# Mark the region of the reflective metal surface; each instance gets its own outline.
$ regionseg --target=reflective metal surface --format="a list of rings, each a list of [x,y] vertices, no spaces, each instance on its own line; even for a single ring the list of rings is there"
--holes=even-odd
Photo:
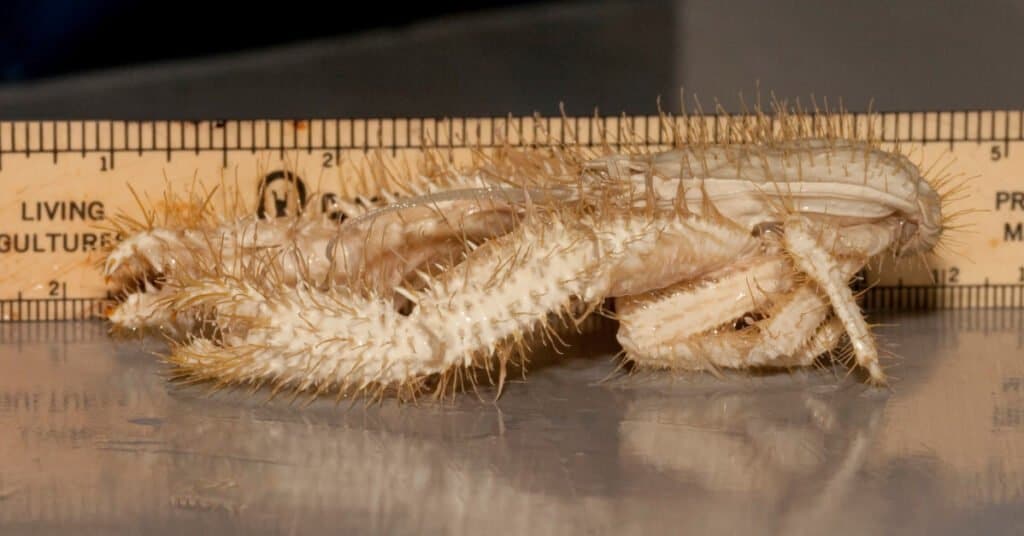
[[[3,534],[71,533],[174,534],[202,530],[225,534],[389,533],[524,534],[693,532],[707,534],[909,534],[1014,533],[1024,529],[1024,316],[1019,310],[933,313],[876,318],[885,347],[898,355],[886,361],[895,378],[889,390],[870,389],[841,367],[777,375],[674,378],[616,373],[612,338],[589,339],[574,354],[548,359],[508,385],[496,404],[490,387],[443,403],[351,405],[280,398],[268,402],[266,393],[218,392],[168,383],[156,353],[165,349],[159,341],[113,340],[100,323],[7,325],[0,330],[0,525]]]

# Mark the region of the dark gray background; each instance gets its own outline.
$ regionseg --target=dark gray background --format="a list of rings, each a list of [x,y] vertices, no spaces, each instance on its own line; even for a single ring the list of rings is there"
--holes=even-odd
[[[850,110],[865,109],[873,99],[876,110],[1003,108],[1020,106],[1023,73],[1016,57],[1024,42],[1021,29],[1023,4],[1007,0],[984,2],[883,1],[833,2],[744,0],[730,1],[573,2],[511,8],[418,23],[414,25],[258,50],[87,73],[0,87],[0,118],[112,118],[116,119],[501,115],[557,112],[562,101],[570,114],[652,113],[659,95],[668,109],[678,108],[680,87],[709,104],[716,96],[728,110],[737,110],[739,91],[750,97],[758,85],[765,97],[770,90],[785,98],[842,97]]]

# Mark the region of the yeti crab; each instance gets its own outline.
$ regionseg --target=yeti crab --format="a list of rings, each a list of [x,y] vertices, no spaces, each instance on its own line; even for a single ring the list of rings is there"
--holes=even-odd
[[[798,119],[782,117],[775,123],[736,123],[737,142],[692,139],[662,151],[588,151],[569,147],[509,150],[474,167],[408,177],[400,195],[382,194],[382,186],[367,181],[365,195],[382,198],[375,206],[347,205],[354,214],[341,223],[311,211],[290,219],[235,218],[193,226],[139,228],[106,257],[105,275],[127,290],[125,299],[111,310],[110,321],[127,328],[158,327],[177,337],[168,359],[183,378],[223,385],[271,386],[311,395],[373,393],[411,397],[425,391],[440,393],[496,369],[501,383],[510,360],[525,360],[536,342],[559,344],[564,329],[578,327],[588,315],[600,314],[617,320],[622,359],[638,367],[692,371],[810,366],[824,355],[838,357],[865,371],[871,382],[886,382],[875,340],[850,288],[851,279],[874,259],[924,254],[934,250],[948,225],[939,184],[899,152],[884,150],[877,141],[846,136],[837,128],[807,128]]]

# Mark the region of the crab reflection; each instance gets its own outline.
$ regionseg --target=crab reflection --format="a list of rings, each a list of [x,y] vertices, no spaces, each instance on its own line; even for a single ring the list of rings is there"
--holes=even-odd
[[[642,387],[645,393],[630,400],[620,426],[620,452],[624,459],[642,464],[686,490],[688,508],[711,527],[761,531],[770,525],[785,533],[812,531],[821,524],[834,524],[837,518],[850,518],[850,496],[865,485],[863,471],[876,442],[885,405],[885,397],[865,396],[864,390],[850,383],[824,383],[801,387],[769,377],[763,381],[737,380],[744,388],[723,392],[707,384],[704,389],[674,389],[666,382],[657,380]],[[857,532],[871,529],[871,516],[856,516]]]

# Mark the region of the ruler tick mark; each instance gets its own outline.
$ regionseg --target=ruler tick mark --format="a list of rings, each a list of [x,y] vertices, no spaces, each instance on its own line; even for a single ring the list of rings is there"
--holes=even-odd
[[[981,139],[981,112],[978,110],[974,110],[973,114],[975,118],[975,128],[976,126],[975,139],[976,143],[980,145],[982,140]]]
[[[227,124],[223,121],[219,121],[217,125],[220,131],[221,135],[222,157],[222,168],[228,168],[228,151],[229,153],[227,134],[228,128]]]
[[[115,165],[114,131],[114,123],[110,122],[112,123],[108,123],[108,138],[109,164],[109,168],[113,169]]]
[[[52,160],[55,165],[58,161],[58,147],[57,138],[58,140],[57,131],[57,122],[51,122],[51,133],[53,146],[52,147]]]
[[[334,161],[340,163],[340,153],[341,147],[340,138],[341,134],[340,123],[341,123],[339,119],[333,119],[335,135],[334,146],[333,145],[334,153]]]

